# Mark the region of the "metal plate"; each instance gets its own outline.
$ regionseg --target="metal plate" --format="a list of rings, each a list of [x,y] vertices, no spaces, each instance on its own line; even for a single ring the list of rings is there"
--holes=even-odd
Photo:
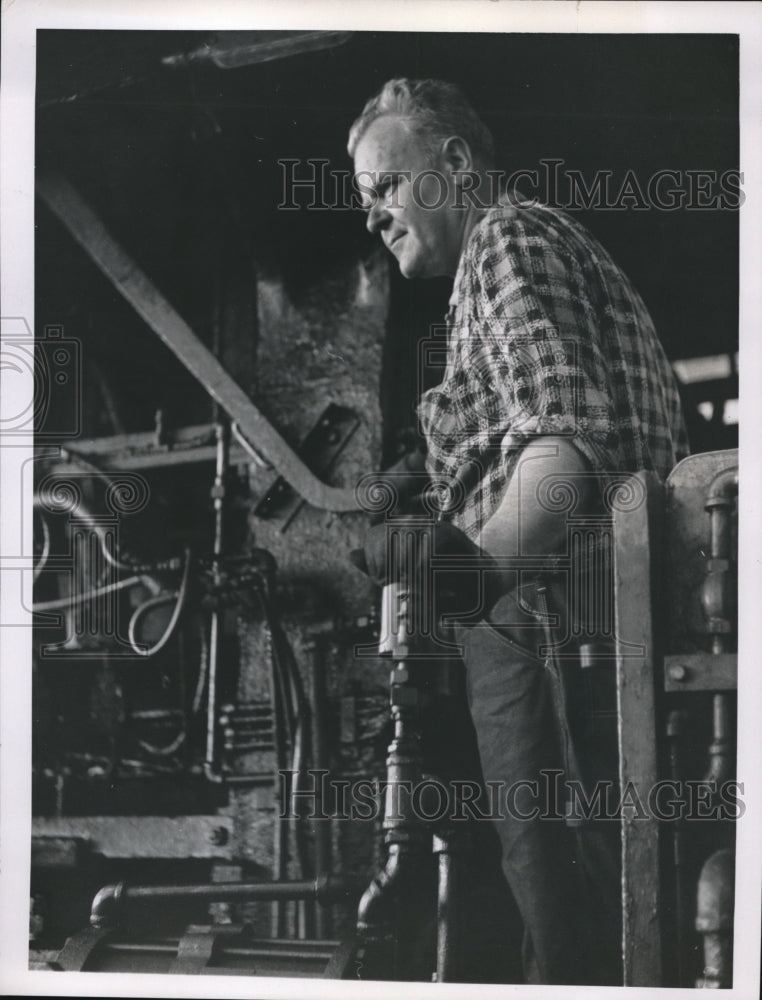
[[[664,666],[665,690],[669,692],[735,690],[737,686],[737,654],[733,653],[717,654],[703,653],[669,655],[664,658]]]
[[[297,453],[311,471],[320,477],[327,473],[359,425],[359,419],[352,409],[331,403],[323,412],[317,422],[302,442]],[[255,514],[263,519],[283,517],[286,527],[301,506],[303,499],[282,476],[275,480],[255,508]]]
[[[232,840],[232,819],[224,816],[193,815],[180,818],[146,816],[33,818],[32,833],[36,852],[43,852],[42,856],[50,855],[49,851],[45,852],[46,840],[60,845],[62,838],[85,841],[91,849],[107,857],[120,858],[227,858],[231,856]]]

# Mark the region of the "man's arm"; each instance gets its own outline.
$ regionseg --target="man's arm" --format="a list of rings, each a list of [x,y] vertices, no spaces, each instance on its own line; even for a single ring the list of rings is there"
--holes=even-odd
[[[568,517],[571,511],[578,514],[594,509],[599,495],[597,477],[592,473],[588,462],[568,438],[543,435],[524,447],[500,504],[484,526],[477,542],[488,554],[498,559],[518,555],[547,555],[562,550],[566,538]],[[505,584],[516,586],[515,573],[506,574]],[[568,490],[575,498],[573,502],[564,502]]]

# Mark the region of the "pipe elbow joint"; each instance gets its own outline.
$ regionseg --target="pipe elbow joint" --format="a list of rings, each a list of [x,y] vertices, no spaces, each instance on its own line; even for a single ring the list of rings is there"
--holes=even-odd
[[[730,506],[731,500],[738,493],[739,473],[737,466],[722,470],[714,477],[710,484],[705,505],[707,510],[717,507]]]
[[[385,868],[379,871],[365,891],[358,906],[357,927],[360,932],[377,933],[388,924],[393,923],[395,910],[395,898],[398,888],[397,884],[402,880],[403,870],[397,846],[392,844]]]
[[[710,856],[702,868],[698,883],[696,929],[701,934],[731,932],[733,925],[734,903],[734,881],[735,867],[733,850],[726,848],[717,851]]]
[[[115,884],[102,887],[95,896],[91,905],[90,922],[92,927],[100,929],[114,927],[120,923],[122,914],[122,902],[125,886],[123,881]]]
[[[386,922],[384,918],[384,908],[388,900],[388,888],[391,881],[385,868],[375,876],[363,894],[358,907],[357,922],[358,931],[367,932],[375,929]]]

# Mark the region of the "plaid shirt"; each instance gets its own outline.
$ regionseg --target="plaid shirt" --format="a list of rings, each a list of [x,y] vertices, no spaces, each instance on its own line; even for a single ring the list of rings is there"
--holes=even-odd
[[[560,211],[543,206],[529,208],[503,204],[489,211],[474,229],[461,256],[448,318],[449,334],[444,377],[440,385],[422,394],[417,413],[428,445],[427,469],[432,477],[451,486],[445,516],[473,538],[498,506],[524,446],[538,435],[567,436],[597,472],[607,474],[653,469],[663,478],[689,450],[674,377],[642,299],[600,244],[578,223]]]

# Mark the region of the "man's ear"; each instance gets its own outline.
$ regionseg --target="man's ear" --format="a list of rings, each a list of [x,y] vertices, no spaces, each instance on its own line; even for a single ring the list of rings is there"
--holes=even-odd
[[[452,135],[443,142],[440,154],[444,164],[454,172],[461,172],[475,169],[475,163],[468,143],[461,136]]]

